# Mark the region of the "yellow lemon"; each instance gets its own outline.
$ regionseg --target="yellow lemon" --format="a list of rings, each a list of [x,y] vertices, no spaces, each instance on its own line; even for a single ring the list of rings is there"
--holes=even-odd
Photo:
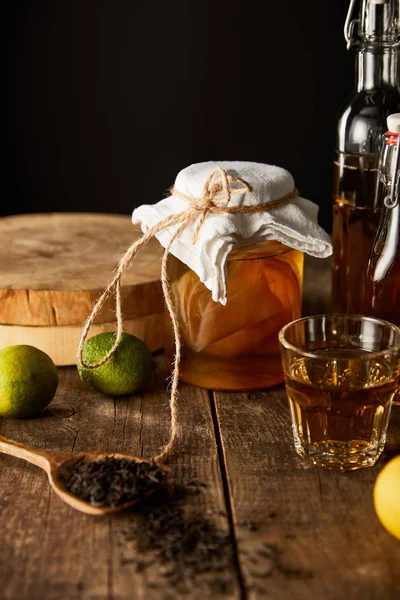
[[[400,455],[388,462],[379,474],[374,485],[374,502],[375,510],[380,521],[385,528],[394,536],[400,540]]]

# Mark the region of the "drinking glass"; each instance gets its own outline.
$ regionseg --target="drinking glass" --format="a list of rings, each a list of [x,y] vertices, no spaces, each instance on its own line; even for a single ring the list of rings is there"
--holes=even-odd
[[[345,471],[374,465],[384,448],[392,401],[398,385],[400,357],[400,331],[395,325],[379,319],[357,315],[344,315],[335,314],[306,317],[292,322],[280,329],[279,338],[287,394],[291,416],[295,450],[301,456],[309,459],[313,464],[327,468]]]

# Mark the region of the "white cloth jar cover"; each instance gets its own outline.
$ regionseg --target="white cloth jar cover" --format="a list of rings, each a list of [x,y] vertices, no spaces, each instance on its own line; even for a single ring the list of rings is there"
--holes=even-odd
[[[192,269],[211,292],[214,301],[226,304],[226,263],[229,253],[234,249],[271,240],[276,240],[291,248],[299,250],[316,257],[324,258],[331,255],[332,247],[329,236],[317,223],[318,206],[312,202],[298,196],[291,201],[282,203],[273,208],[253,213],[207,213],[194,243],[193,238],[196,228],[196,221],[187,226],[173,242],[170,252]],[[144,232],[167,217],[188,210],[188,204],[181,194],[194,198],[202,198],[204,185],[211,173],[218,167],[224,170],[230,176],[239,177],[249,184],[251,191],[236,193],[233,186],[229,206],[239,206],[266,205],[291,193],[294,189],[294,179],[287,170],[276,166],[252,162],[230,161],[210,161],[191,165],[178,173],[174,187],[180,194],[173,194],[153,205],[143,205],[133,211],[132,220],[134,224],[140,224]],[[165,248],[180,224],[162,230],[155,235]],[[213,201],[218,205],[218,194]]]

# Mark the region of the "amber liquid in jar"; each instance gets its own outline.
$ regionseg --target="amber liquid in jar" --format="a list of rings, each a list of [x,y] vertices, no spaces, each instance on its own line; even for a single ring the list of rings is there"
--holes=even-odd
[[[278,333],[283,325],[301,316],[302,281],[303,275],[303,253],[286,247],[276,242],[268,242],[264,245],[246,249],[230,254],[227,264],[227,306],[213,301],[211,294],[194,272],[171,254],[169,258],[168,271],[183,344],[180,368],[180,380],[204,388],[236,390],[250,390],[270,387],[283,381],[283,373],[279,351]],[[172,361],[174,354],[174,338],[169,316],[166,315],[166,329],[165,352]]]
[[[369,257],[374,237],[380,218],[380,210],[374,206],[376,190],[377,168],[377,155],[342,155],[342,164],[335,162],[334,167],[333,235],[333,242],[332,299],[334,312],[360,314],[365,313],[366,303],[366,275]]]

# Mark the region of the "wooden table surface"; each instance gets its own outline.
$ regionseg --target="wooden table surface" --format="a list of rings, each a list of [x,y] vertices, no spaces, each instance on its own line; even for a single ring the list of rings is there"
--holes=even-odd
[[[199,523],[216,555],[216,568],[202,573],[202,564],[189,565],[189,555],[181,565],[172,552],[169,560],[151,536],[155,510],[170,499],[155,496],[144,511],[136,510],[100,519],[76,512],[52,493],[43,470],[15,458],[0,456],[0,524],[1,538],[0,599],[5,600],[172,600],[176,598],[215,598],[288,600],[292,599],[339,600],[394,600],[400,598],[400,544],[382,528],[374,513],[372,494],[375,478],[387,459],[400,451],[400,407],[395,409],[391,420],[387,450],[376,467],[344,474],[326,471],[307,465],[294,453],[287,403],[282,385],[270,390],[251,393],[214,392],[182,385],[180,398],[181,438],[169,462],[172,470],[170,493],[175,494],[173,514],[184,523]],[[140,456],[151,456],[167,441],[169,430],[168,394],[163,373],[156,373],[146,393],[117,399],[106,398],[82,385],[74,368],[61,368],[57,397],[40,417],[28,420],[1,420],[0,434],[44,448],[67,451],[100,450],[127,452]],[[329,295],[329,262],[307,261],[304,313],[326,311]],[[164,541],[167,545],[174,532],[166,531]]]

